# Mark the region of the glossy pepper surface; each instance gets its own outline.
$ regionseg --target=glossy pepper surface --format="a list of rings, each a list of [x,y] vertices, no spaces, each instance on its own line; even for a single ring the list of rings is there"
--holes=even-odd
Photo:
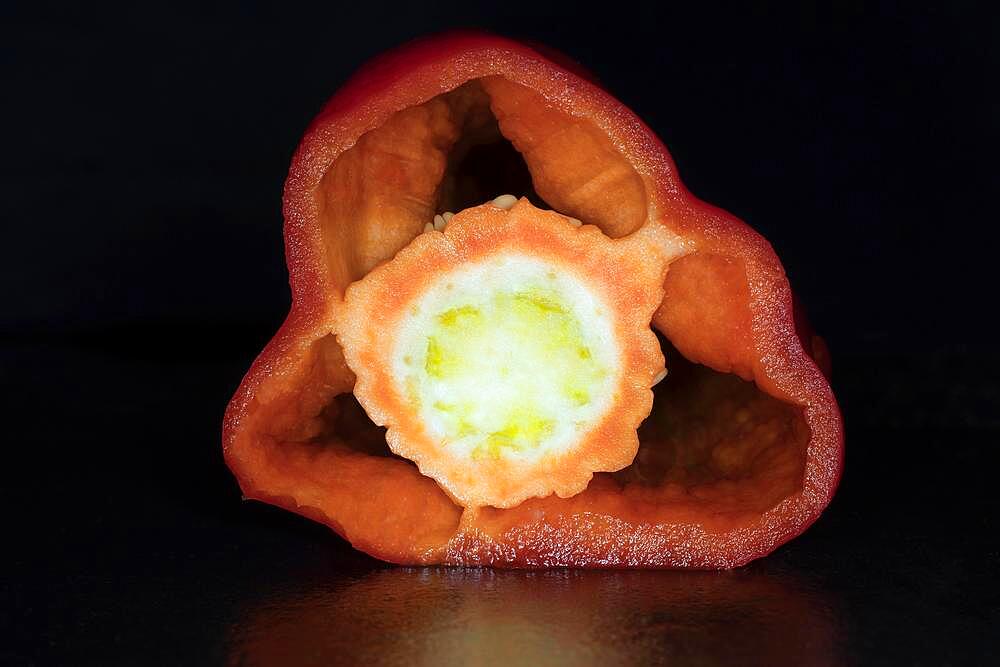
[[[685,189],[663,144],[637,117],[560,56],[492,35],[456,33],[411,43],[366,65],[331,99],[307,131],[293,159],[284,194],[285,239],[293,302],[288,318],[251,367],[226,412],[223,437],[226,460],[247,498],[266,501],[326,524],[359,549],[392,563],[512,566],[653,567],[728,568],[759,558],[805,530],[831,501],[842,469],[843,435],[839,411],[822,369],[828,369],[827,349],[796,310],[788,281],[770,245],[740,220],[695,198]],[[652,230],[669,245],[669,264],[652,325],[660,333],[670,375],[656,389],[652,412],[639,431],[639,448],[632,465],[616,472],[597,472],[584,491],[565,499],[554,495],[525,500],[513,507],[462,507],[413,464],[388,452],[383,431],[370,421],[351,395],[356,380],[334,332],[343,326],[345,290],[411,243],[442,208],[498,196],[474,155],[493,144],[513,145],[530,175],[531,196],[558,212],[599,228],[608,238],[621,239]],[[499,169],[491,176],[503,179],[510,169]]]

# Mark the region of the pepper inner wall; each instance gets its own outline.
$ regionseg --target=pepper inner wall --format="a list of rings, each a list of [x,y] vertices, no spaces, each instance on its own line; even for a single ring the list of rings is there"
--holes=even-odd
[[[333,277],[347,267],[347,281],[357,280],[410,242],[437,213],[477,204],[503,193],[527,196],[536,206],[554,209],[600,227],[611,236],[622,236],[649,222],[643,180],[587,121],[567,116],[531,97],[538,95],[508,81],[493,77],[470,83],[419,106],[398,112],[382,126],[365,135],[330,167],[321,184],[323,234]],[[627,499],[645,521],[695,520],[710,530],[725,530],[748,522],[801,489],[809,432],[800,408],[777,401],[741,378],[686,361],[665,338],[661,338],[670,374],[656,389],[653,412],[640,429],[640,448],[634,463],[618,473],[599,473],[591,486]],[[284,439],[286,446],[346,447],[358,454],[393,460],[393,465],[416,466],[391,454],[384,442],[384,431],[370,421],[347,390],[336,398],[328,397],[304,437]],[[330,356],[343,358],[333,336],[317,342]],[[331,383],[350,387],[352,378]],[[364,481],[359,479],[357,493],[365,494]]]

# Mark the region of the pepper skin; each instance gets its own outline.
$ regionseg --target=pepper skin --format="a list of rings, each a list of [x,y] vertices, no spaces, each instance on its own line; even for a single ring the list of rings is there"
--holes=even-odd
[[[666,147],[634,114],[563,61],[507,39],[476,33],[454,33],[409,44],[366,65],[331,99],[307,131],[293,159],[284,194],[285,240],[293,303],[289,317],[252,366],[227,409],[223,434],[225,456],[246,497],[271,503],[326,524],[360,550],[394,563],[533,567],[566,566],[590,567],[733,568],[765,555],[807,529],[830,502],[842,470],[843,429],[835,399],[819,366],[829,363],[825,346],[795,311],[789,283],[770,245],[740,220],[691,196],[680,181]],[[509,509],[460,507],[411,463],[388,455],[383,433],[367,420],[350,394],[355,381],[335,337],[346,287],[409,244],[437,212],[464,135],[492,123],[523,157],[536,192],[551,207],[620,239],[648,225],[659,226],[681,252],[670,262],[653,325],[663,336],[670,374],[657,388],[653,411],[640,430],[640,449],[633,465],[617,473],[598,473],[584,492],[569,498],[534,498]]]

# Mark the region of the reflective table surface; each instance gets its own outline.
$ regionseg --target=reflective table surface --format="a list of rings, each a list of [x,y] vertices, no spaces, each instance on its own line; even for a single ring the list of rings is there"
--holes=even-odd
[[[259,503],[243,502],[220,457],[219,426],[223,407],[256,340],[234,351],[227,331],[194,340],[191,334],[135,331],[74,343],[12,341],[3,354],[5,391],[12,401],[15,442],[30,459],[4,488],[21,538],[13,546],[15,576],[4,582],[6,641],[0,650],[4,664],[221,664],[244,665],[411,664],[587,665],[664,663],[686,665],[980,664],[999,647],[995,476],[997,424],[991,420],[991,373],[1000,368],[950,357],[931,358],[922,372],[945,372],[964,387],[955,406],[946,397],[907,417],[903,408],[924,391],[934,395],[931,380],[920,379],[905,360],[881,359],[882,390],[871,388],[868,359],[842,359],[835,380],[848,419],[849,457],[843,484],[832,506],[806,534],[746,568],[727,572],[627,571],[505,571],[391,567],[358,553],[323,527]],[[956,404],[969,412],[960,428],[948,427]]]

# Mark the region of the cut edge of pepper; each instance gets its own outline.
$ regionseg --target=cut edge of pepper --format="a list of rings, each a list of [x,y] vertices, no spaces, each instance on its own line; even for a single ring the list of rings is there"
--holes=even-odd
[[[501,70],[529,61],[536,70],[558,71],[564,88],[580,90],[588,101],[601,107],[603,119],[624,117],[625,137],[614,137],[617,148],[628,153],[644,147],[647,154],[637,161],[644,171],[642,178],[659,184],[649,192],[660,223],[668,216],[689,250],[696,248],[707,254],[736,254],[742,262],[750,292],[748,325],[754,358],[737,372],[751,376],[763,391],[800,406],[812,432],[805,464],[825,454],[827,465],[818,470],[803,470],[802,496],[805,511],[794,511],[770,522],[769,541],[741,555],[703,559],[702,567],[727,567],[762,555],[811,524],[829,500],[840,474],[842,433],[836,405],[825,381],[817,382],[817,370],[796,340],[778,339],[767,325],[791,320],[791,295],[777,259],[766,242],[733,217],[694,199],[676,177],[668,154],[659,142],[630,112],[599,90],[545,62],[523,46],[498,38],[464,34],[444,37],[430,53],[425,42],[410,48],[407,60],[425,68],[463,52],[465,61],[481,61],[484,53],[492,54],[494,67]],[[309,181],[316,182],[315,159],[323,157],[313,144],[327,136],[326,128],[349,112],[360,91],[372,87],[356,79],[334,98],[314,124],[296,156],[286,189],[286,228],[289,262],[295,302],[286,324],[258,360],[272,367],[297,355],[289,348],[301,348],[309,329],[322,336],[337,300],[321,299],[330,283],[316,280],[327,272],[308,257],[316,252],[316,229],[307,229],[308,212],[316,210],[302,194]],[[237,431],[247,415],[256,390],[264,383],[257,363],[231,404],[226,423],[227,458],[246,489],[256,481],[240,475],[231,451]],[[382,93],[390,86],[402,61],[388,57],[381,61]],[[471,540],[467,531],[452,540],[448,558],[455,561],[454,543]],[[547,102],[565,101],[565,91],[545,98]],[[484,553],[489,562],[504,564],[495,553]],[[495,62],[498,50],[506,52],[508,63]],[[781,514],[788,499],[774,507],[770,515]],[[378,554],[380,546],[372,543],[365,549]],[[702,234],[690,228],[700,221]]]

